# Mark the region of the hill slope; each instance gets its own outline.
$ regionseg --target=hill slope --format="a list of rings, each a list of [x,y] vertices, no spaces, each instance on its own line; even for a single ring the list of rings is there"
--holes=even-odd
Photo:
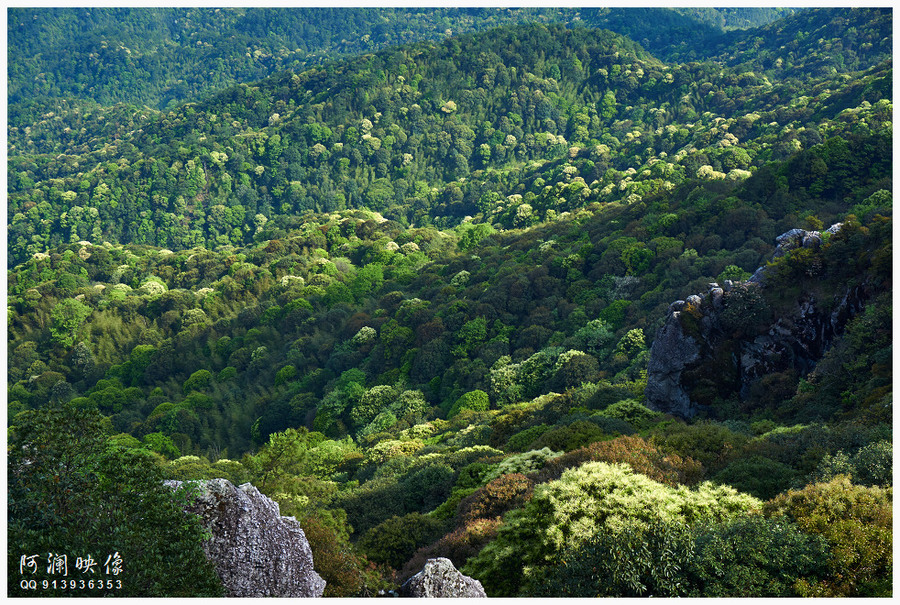
[[[84,519],[112,520],[135,550],[164,553],[169,546],[117,519],[97,495],[111,489],[128,500],[144,484],[217,477],[253,484],[301,522],[328,596],[371,596],[396,587],[432,557],[446,557],[495,596],[887,596],[891,595],[892,407],[892,62],[871,36],[891,29],[884,11],[806,11],[720,49],[718,61],[666,63],[620,34],[581,26],[519,25],[394,47],[244,84],[164,112],[122,104],[106,108],[68,100],[9,133],[8,410],[10,441],[23,461],[11,478],[10,523],[22,553],[43,549],[50,533],[81,539]],[[184,568],[202,574],[201,584],[151,564],[145,578],[175,595],[215,589],[189,558],[200,537],[185,533]],[[802,31],[829,32],[830,53],[801,36],[789,64],[771,64],[797,23]],[[178,503],[162,496],[147,512],[169,528]],[[858,23],[846,40],[834,40],[843,18]],[[833,49],[839,44],[855,53],[842,65]],[[661,377],[677,385],[660,397]],[[135,489],[120,489],[123,472]]]
[[[44,9],[12,8],[9,13],[10,79],[9,101],[14,125],[23,127],[19,105],[49,97],[79,98],[107,105],[122,102],[161,108],[234,84],[258,79],[286,69],[298,71],[326,60],[428,39],[437,40],[452,35],[523,22],[586,23],[627,35],[642,42],[648,35],[657,42],[688,37],[694,42],[734,26],[745,27],[773,20],[781,11],[777,9],[708,9],[704,11],[657,9],[638,11],[618,8],[578,11],[573,9],[447,8],[414,9],[396,8],[236,8],[215,9],[195,8],[66,8]],[[646,39],[654,50],[663,47]]]
[[[750,170],[835,134],[877,129],[888,120],[890,64],[881,64],[850,79],[841,74],[781,83],[745,70],[731,71],[706,62],[672,66],[657,61],[625,38],[600,30],[525,25],[392,50],[231,89],[205,102],[161,114],[127,109],[49,113],[29,130],[10,130],[10,258],[13,263],[60,241],[100,237],[113,242],[147,243],[179,249],[202,243],[208,246],[248,243],[261,225],[309,209],[321,211],[366,207],[406,224],[455,225],[467,215],[503,227],[524,226],[591,202],[631,199],[674,186],[688,177],[744,179]],[[83,208],[96,222],[81,220],[75,234],[62,215]],[[565,175],[559,172],[570,155],[576,160]],[[840,114],[841,109],[858,107],[863,114]]]

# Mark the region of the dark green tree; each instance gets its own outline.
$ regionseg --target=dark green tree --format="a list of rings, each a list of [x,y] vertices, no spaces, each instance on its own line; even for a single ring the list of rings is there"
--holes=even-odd
[[[96,410],[79,410],[62,404],[19,414],[10,428],[8,467],[8,595],[13,596],[36,596],[35,592],[20,589],[21,579],[54,580],[46,573],[49,555],[66,557],[69,579],[79,578],[78,559],[92,558],[100,572],[110,556],[121,559],[121,573],[93,577],[113,580],[112,588],[85,590],[55,590],[51,596],[104,596],[159,597],[222,596],[222,587],[212,564],[206,558],[201,547],[206,535],[198,517],[183,511],[190,495],[185,489],[174,490],[163,483],[164,475],[153,454],[141,448],[128,448],[109,442],[104,420]],[[39,563],[33,576],[26,563],[34,554]],[[18,572],[25,556],[24,575]]]
[[[367,531],[360,539],[359,546],[363,553],[372,561],[387,564],[398,570],[409,560],[417,549],[434,541],[442,535],[443,525],[439,519],[416,512],[401,516],[394,516]]]
[[[778,597],[799,596],[796,589],[798,582],[813,583],[825,576],[827,570],[828,546],[822,537],[807,534],[783,517],[767,519],[759,516],[750,516],[698,529],[695,533],[694,560],[689,568],[690,597]]]

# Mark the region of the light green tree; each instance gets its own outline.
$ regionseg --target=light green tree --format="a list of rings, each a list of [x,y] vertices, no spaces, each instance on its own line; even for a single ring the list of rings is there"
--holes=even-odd
[[[74,343],[82,324],[92,312],[91,308],[74,299],[66,299],[56,304],[51,312],[52,323],[50,328],[51,336],[55,342],[65,347],[71,347]]]
[[[675,488],[664,485],[635,472],[627,465],[592,462],[565,472],[560,479],[536,487],[533,497],[525,507],[508,515],[496,539],[487,546],[463,568],[463,572],[480,580],[489,595],[516,595],[523,589],[528,589],[529,580],[537,569],[557,563],[562,550],[583,543],[600,532],[616,533],[635,524],[648,525],[655,522],[692,524],[703,521],[717,521],[745,513],[762,505],[760,501],[726,486],[716,486],[705,481],[694,490],[683,486]]]

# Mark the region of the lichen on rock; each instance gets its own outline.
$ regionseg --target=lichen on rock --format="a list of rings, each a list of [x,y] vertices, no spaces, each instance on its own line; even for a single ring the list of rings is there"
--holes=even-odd
[[[215,562],[217,571],[229,597],[322,597],[326,583],[313,569],[312,551],[301,527],[294,518],[281,516],[278,504],[259,492],[257,488],[248,483],[237,487],[224,478],[196,482],[197,490],[187,510],[199,515],[212,536],[202,546],[208,558]],[[178,486],[182,482],[170,481],[172,487]]]
[[[487,596],[480,582],[459,572],[450,560],[445,558],[435,558],[427,561],[422,571],[409,579],[400,587],[400,596],[423,598],[483,598]]]

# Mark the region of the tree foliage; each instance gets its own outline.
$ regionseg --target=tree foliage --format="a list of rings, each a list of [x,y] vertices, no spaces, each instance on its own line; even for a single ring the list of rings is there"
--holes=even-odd
[[[122,562],[123,577],[121,589],[98,589],[98,593],[122,596],[221,596],[223,589],[211,563],[205,557],[201,545],[206,536],[199,518],[183,511],[191,495],[184,490],[176,491],[162,483],[163,471],[148,451],[108,443],[100,414],[93,411],[81,411],[64,405],[21,414],[11,428],[9,443],[9,570],[19,569],[21,557],[37,556],[41,570],[46,571],[48,553],[67,556],[70,571],[77,564],[76,557],[91,558],[100,566],[117,552]],[[9,573],[9,594],[26,594],[19,587],[20,574]],[[84,595],[76,589],[69,594]]]
[[[819,581],[807,581],[797,588],[802,596],[883,596],[890,593],[891,588],[888,580],[892,566],[892,488],[866,487],[852,484],[847,476],[838,476],[828,482],[809,485],[801,490],[792,490],[765,504],[766,516],[785,515],[807,533],[822,536],[828,543],[830,555],[827,568],[827,575]]]
[[[517,513],[508,516],[496,539],[468,563],[464,571],[478,578],[490,594],[516,594],[527,583],[534,569],[558,562],[563,549],[583,543],[599,531],[619,532],[630,523],[650,524],[655,521],[694,523],[706,520],[721,520],[759,506],[759,501],[728,488],[702,484],[695,490],[682,487],[670,488],[633,472],[627,465],[613,465],[591,462],[565,472],[560,479],[538,486],[528,504]]]

